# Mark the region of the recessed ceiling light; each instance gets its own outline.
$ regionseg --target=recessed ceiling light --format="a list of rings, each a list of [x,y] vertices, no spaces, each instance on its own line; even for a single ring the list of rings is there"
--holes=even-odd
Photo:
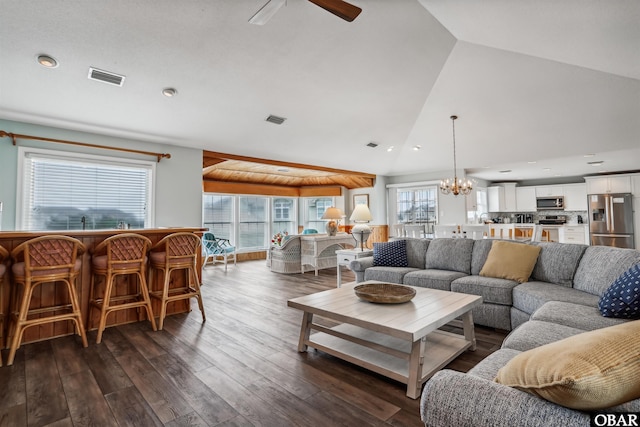
[[[587,162],[588,165],[593,166],[595,167],[600,166],[605,162],[602,161],[595,161],[591,162]]]
[[[419,145],[415,145],[413,148],[414,151],[417,151],[421,149],[422,148],[421,145],[417,144]]]
[[[526,163],[531,164],[535,164],[538,162],[536,161],[529,161]]]
[[[391,146],[387,148],[387,151],[390,152],[394,150],[394,146]]]
[[[176,96],[178,92],[177,91],[175,88],[165,88],[162,90],[162,94],[167,97],[171,97]]]
[[[543,168],[542,170],[547,172],[551,170],[551,168]]]
[[[593,157],[596,155],[594,154],[586,154],[582,157],[587,158]]]
[[[50,56],[48,55],[42,54],[37,56],[37,62],[41,65],[47,68],[57,68],[59,64],[57,60]]]

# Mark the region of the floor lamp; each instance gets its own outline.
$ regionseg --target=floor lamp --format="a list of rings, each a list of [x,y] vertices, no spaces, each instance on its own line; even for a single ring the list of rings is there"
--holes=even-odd
[[[364,243],[368,238],[371,233],[371,230],[367,223],[372,220],[371,214],[369,209],[366,204],[359,204],[355,206],[355,207],[349,219],[357,224],[352,228],[352,234],[356,242],[356,246],[359,242],[361,251],[365,250],[364,249]]]

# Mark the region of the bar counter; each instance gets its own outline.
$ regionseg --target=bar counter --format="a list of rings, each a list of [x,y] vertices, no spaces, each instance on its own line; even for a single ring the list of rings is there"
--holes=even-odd
[[[84,324],[86,327],[89,313],[89,302],[91,279],[91,251],[101,242],[110,236],[126,233],[135,233],[148,237],[154,245],[167,235],[177,232],[192,232],[200,236],[208,229],[197,227],[177,227],[171,228],[125,229],[46,231],[8,231],[0,232],[0,245],[10,252],[22,242],[45,235],[63,235],[73,237],[79,240],[87,247],[82,256],[82,270],[78,280],[77,287]],[[23,343],[33,342],[74,333],[74,327],[72,322],[62,322],[31,327],[25,331]],[[63,289],[61,284],[47,284],[40,285],[34,294],[30,308],[46,307],[52,301],[60,302],[60,298],[66,298],[66,293]],[[118,311],[109,316],[107,325],[116,325],[146,320],[144,313],[138,313],[136,309]],[[2,312],[5,316],[5,332],[10,321],[9,308],[12,279],[9,267],[4,279]],[[185,300],[169,303],[167,313],[189,312],[189,302]],[[126,288],[136,285],[129,282],[128,277],[118,276],[116,288],[119,293],[127,293]],[[172,277],[172,286],[181,286],[184,282],[185,276],[177,272]],[[93,322],[92,329],[96,328],[99,315],[98,310],[92,310]],[[153,312],[159,312],[159,302],[152,298]],[[4,332],[1,341],[3,349],[6,344],[6,338]],[[201,274],[201,260],[199,256],[198,274]]]

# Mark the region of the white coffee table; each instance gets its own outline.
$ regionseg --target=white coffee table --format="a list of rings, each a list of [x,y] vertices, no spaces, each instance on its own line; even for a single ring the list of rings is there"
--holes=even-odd
[[[305,352],[309,346],[406,384],[408,397],[415,399],[420,396],[422,384],[435,373],[467,349],[476,350],[475,335],[471,309],[482,303],[482,297],[478,296],[416,287],[416,295],[411,301],[400,304],[376,304],[363,301],[356,297],[353,289],[357,284],[346,284],[342,287],[288,300],[288,306],[304,311],[298,347],[298,352]],[[458,317],[462,317],[464,336],[443,331],[437,329]],[[313,323],[314,314],[342,323],[332,328]],[[318,331],[311,335],[311,330]]]

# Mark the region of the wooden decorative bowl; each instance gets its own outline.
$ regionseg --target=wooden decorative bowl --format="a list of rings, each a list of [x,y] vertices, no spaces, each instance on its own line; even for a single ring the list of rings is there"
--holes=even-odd
[[[408,286],[386,283],[372,283],[359,285],[354,288],[356,295],[362,300],[374,303],[381,303],[394,304],[408,302],[416,295],[416,290]]]

